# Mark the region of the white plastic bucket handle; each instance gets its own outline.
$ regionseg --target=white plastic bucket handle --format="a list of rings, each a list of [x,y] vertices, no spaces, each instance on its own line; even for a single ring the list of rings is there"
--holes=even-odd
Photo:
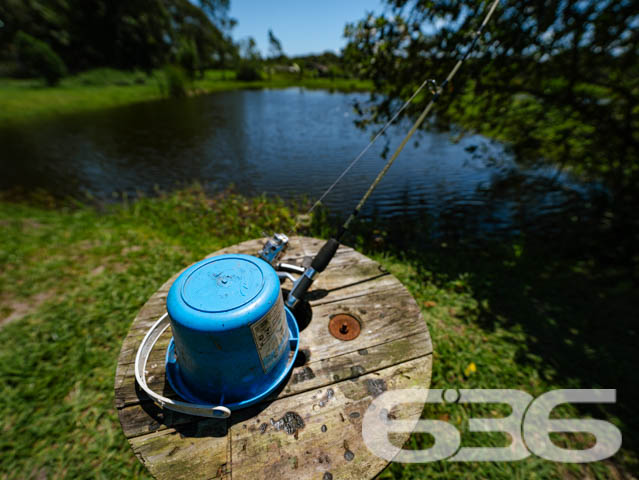
[[[136,355],[135,364],[135,377],[137,382],[147,395],[160,407],[187,414],[198,416],[213,418],[228,418],[231,414],[231,410],[224,406],[209,404],[195,404],[173,400],[158,394],[149,387],[146,381],[146,365],[150,354],[157,341],[170,324],[168,313],[165,313],[149,330],[142,341]]]

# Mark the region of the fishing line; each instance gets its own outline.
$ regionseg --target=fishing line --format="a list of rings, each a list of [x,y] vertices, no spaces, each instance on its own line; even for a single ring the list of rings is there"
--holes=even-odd
[[[350,224],[359,213],[361,209],[372,193],[386,174],[415,132],[420,126],[428,115],[446,87],[454,77],[461,66],[473,50],[477,43],[485,26],[489,21],[500,0],[494,0],[487,14],[479,28],[475,33],[473,40],[467,50],[457,62],[449,74],[437,89],[432,98],[424,110],[415,122],[392,156],[384,166],[342,226],[341,226],[336,239],[340,240]]]
[[[500,0],[494,0],[490,7],[488,12],[479,28],[474,32],[473,39],[470,45],[441,85],[431,90],[433,93],[433,97],[391,158],[383,168],[346,221],[342,226],[338,234],[338,240],[348,228],[350,224],[360,211],[362,207],[401,152],[412,136],[430,112],[444,89],[453,78],[463,63],[474,49],[484,28],[492,16]],[[398,117],[410,104],[426,85],[430,85],[434,80],[426,79],[383,126],[373,138],[308,210],[305,215],[307,217],[315,210],[345,176],[360,160],[364,155]],[[288,234],[296,232],[302,220],[298,219]]]
[[[419,86],[411,96],[394,114],[354,159],[327,189],[315,202],[306,213],[307,216],[311,214],[332,191],[343,178],[359,161],[371,147],[384,133],[387,129],[408,106],[424,87],[432,81],[428,78]],[[299,221],[298,221],[292,231],[295,231],[299,225]]]
[[[432,98],[395,151],[366,191],[352,212],[340,228],[336,236],[328,240],[313,259],[309,268],[305,270],[304,274],[298,278],[287,298],[286,305],[291,308],[295,306],[310,287],[315,276],[324,270],[335,254],[340,244],[341,239],[351,223],[360,212],[365,203],[386,174],[413,135],[421,125],[431,111],[433,107],[477,44],[485,27],[499,4],[499,0],[494,0],[491,5],[479,28],[474,33],[474,38],[465,52],[458,60],[448,75],[435,91]],[[328,191],[331,191],[348,170],[362,157],[361,153],[347,168],[330,187]],[[409,99],[400,110],[384,127],[384,130],[389,125],[411,100]],[[365,151],[379,137],[381,132],[366,146]],[[427,84],[428,80],[421,84],[419,91]],[[312,206],[311,211],[316,207],[319,201]],[[324,198],[329,193],[325,193],[319,198]]]

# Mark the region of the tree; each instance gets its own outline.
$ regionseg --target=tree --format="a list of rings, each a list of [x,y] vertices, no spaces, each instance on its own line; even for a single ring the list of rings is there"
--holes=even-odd
[[[191,80],[194,80],[196,74],[200,68],[200,62],[196,43],[192,40],[184,39],[177,53],[177,62],[185,71]]]
[[[530,162],[547,161],[605,181],[618,198],[634,195],[639,177],[639,80],[639,0],[506,0],[500,3],[495,17],[485,31],[479,48],[450,87],[452,95],[437,106],[435,121],[425,126],[444,128],[452,122],[510,143],[520,160]],[[345,56],[350,66],[362,76],[372,80],[385,97],[374,101],[372,109],[363,121],[383,121],[394,110],[399,99],[406,99],[425,78],[441,81],[470,41],[490,1],[475,2],[454,0],[386,0],[391,14],[373,15],[346,27],[345,34],[348,39]],[[413,116],[423,108],[429,97],[424,95],[406,111]]]
[[[257,47],[257,43],[253,37],[249,37],[240,41],[239,49],[241,58],[238,70],[236,73],[236,79],[243,81],[253,81],[260,80],[261,76],[259,70],[261,60],[261,55]]]
[[[66,73],[66,67],[58,55],[45,43],[23,32],[18,32],[15,41],[18,57],[25,70],[31,75],[44,77],[48,85],[55,85]]]
[[[235,26],[236,21],[228,16],[230,5],[230,0],[199,0],[195,2],[199,7],[212,21],[216,27],[223,31],[227,31],[231,29]]]
[[[281,43],[279,39],[274,35],[272,30],[269,28],[268,33],[269,49],[270,57],[275,60],[282,58],[284,55]]]
[[[151,69],[160,66],[175,57],[183,42],[194,42],[202,66],[208,66],[227,57],[232,45],[228,32],[234,23],[228,16],[229,0],[202,0],[196,3],[188,0],[5,0],[0,3],[0,16],[6,24],[0,31],[0,55],[10,53],[14,36],[20,30],[46,43],[59,54],[71,70],[79,70],[99,66]]]
[[[253,63],[260,62],[262,58],[256,42],[253,37],[248,37],[241,40],[239,46],[240,55],[242,60]]]

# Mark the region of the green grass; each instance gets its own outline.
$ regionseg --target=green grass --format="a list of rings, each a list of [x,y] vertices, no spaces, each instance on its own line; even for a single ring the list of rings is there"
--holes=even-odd
[[[53,210],[4,203],[0,205],[0,289],[5,312],[18,302],[30,305],[30,315],[1,327],[0,338],[3,346],[0,352],[0,432],[0,478],[28,478],[44,472],[48,478],[147,478],[144,469],[134,457],[122,435],[113,405],[113,382],[119,346],[137,310],[169,274],[223,246],[261,235],[262,230],[283,229],[291,226],[290,210],[280,203],[259,198],[248,200],[229,194],[209,200],[195,190],[156,200],[143,200],[128,206],[115,207],[107,213],[88,208]]]
[[[434,351],[432,387],[445,389],[508,388],[525,391],[535,397],[551,390],[566,388],[618,388],[618,406],[608,409],[602,405],[580,410],[573,406],[562,407],[554,412],[558,418],[580,418],[588,415],[614,422],[621,429],[626,450],[619,453],[610,461],[581,465],[549,462],[533,455],[522,461],[495,463],[473,463],[435,462],[431,464],[410,466],[395,464],[388,468],[380,479],[517,478],[595,478],[599,479],[622,478],[637,467],[636,458],[631,452],[636,440],[636,421],[622,409],[631,407],[638,393],[630,391],[634,382],[632,368],[618,368],[633,361],[633,345],[623,342],[624,326],[631,325],[631,292],[625,291],[620,299],[608,299],[612,305],[617,300],[624,302],[608,312],[614,319],[591,331],[594,321],[601,323],[603,306],[590,300],[581,305],[577,299],[561,297],[568,291],[587,299],[594,294],[592,281],[568,271],[561,275],[557,270],[567,267],[566,261],[547,265],[548,277],[536,277],[542,257],[518,258],[514,251],[465,252],[449,247],[436,249],[419,260],[407,260],[385,255],[373,255],[404,283],[422,306],[433,339]],[[462,431],[462,447],[506,447],[511,441],[503,434],[481,434],[468,432],[468,418],[490,418],[509,415],[509,408],[494,404],[447,404],[425,407],[425,418],[446,420]],[[585,435],[553,434],[552,441],[565,448],[589,448],[593,439]],[[423,449],[432,446],[432,438],[415,433],[405,448]]]
[[[54,117],[58,115],[97,110],[140,102],[155,100],[165,96],[162,90],[163,75],[161,71],[154,71],[148,76],[141,72],[125,72],[109,69],[97,69],[63,79],[59,85],[54,87],[47,87],[42,80],[34,79],[23,80],[9,79],[0,79],[0,126],[27,122]],[[234,72],[221,70],[206,71],[203,78],[195,80],[189,88],[194,95],[245,88],[284,88],[293,86],[344,91],[365,90],[370,88],[370,82],[348,79],[310,78],[299,78],[295,75],[275,74],[272,79],[253,82],[244,82],[236,81]]]
[[[18,310],[22,316],[0,328],[0,478],[149,478],[122,435],[113,403],[114,372],[120,345],[135,315],[144,302],[171,274],[216,249],[261,235],[263,231],[287,230],[293,222],[295,208],[265,197],[248,199],[228,192],[209,199],[195,188],[154,199],[145,199],[100,209],[83,206],[59,206],[45,196],[37,204],[0,201],[0,319]],[[479,249],[454,244],[425,245],[416,253],[368,245],[365,235],[354,243],[384,265],[406,285],[422,308],[434,342],[433,388],[520,388],[535,396],[551,389],[600,386],[619,389],[618,405],[562,409],[566,415],[589,415],[615,422],[624,434],[624,449],[610,461],[586,465],[555,464],[533,456],[521,462],[460,464],[445,462],[414,466],[391,465],[381,478],[609,478],[637,468],[635,407],[637,398],[634,364],[634,286],[618,276],[619,268],[600,269],[598,265],[571,255],[549,255],[547,249],[518,240]],[[469,434],[467,430],[467,418],[508,413],[498,406],[447,406],[425,409],[426,417],[446,419],[461,429],[464,445],[498,446],[508,444],[500,435]],[[587,445],[589,438],[568,436],[556,440],[571,446]],[[429,444],[423,435],[413,435],[408,446],[415,448]],[[317,224],[312,230],[318,235],[324,226]]]

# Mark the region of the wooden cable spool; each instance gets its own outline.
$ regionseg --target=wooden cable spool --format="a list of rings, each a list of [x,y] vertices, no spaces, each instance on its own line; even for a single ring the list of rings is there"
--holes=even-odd
[[[178,272],[156,291],[138,313],[122,345],[115,378],[115,404],[124,434],[138,457],[157,479],[272,479],[276,478],[315,479],[355,479],[372,478],[388,465],[387,461],[374,455],[365,445],[361,433],[362,418],[372,400],[386,390],[430,387],[432,347],[428,329],[417,304],[405,287],[378,263],[346,246],[341,246],[330,265],[317,279],[307,296],[308,306],[298,317],[300,328],[300,354],[288,382],[274,397],[260,404],[236,412],[225,420],[196,417],[161,409],[153,404],[135,382],[134,361],[138,347],[148,329],[165,311],[166,295]],[[150,386],[167,397],[177,398],[165,378],[165,354],[171,335],[170,328],[160,338],[149,358],[147,379]],[[305,237],[292,237],[282,261],[300,265],[306,257],[312,257],[323,244],[323,240]],[[265,240],[256,239],[226,248],[209,256],[228,253],[256,254]],[[417,420],[424,405],[407,404],[391,414],[392,418]],[[407,434],[392,434],[392,443],[399,445],[408,438]]]

